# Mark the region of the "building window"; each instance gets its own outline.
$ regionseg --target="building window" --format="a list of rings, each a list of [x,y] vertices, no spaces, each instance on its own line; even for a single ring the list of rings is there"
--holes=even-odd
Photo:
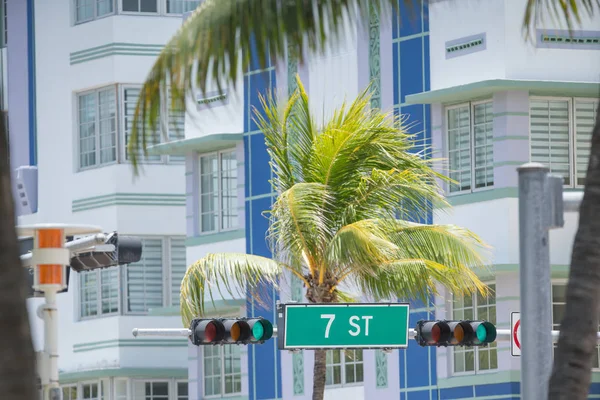
[[[345,385],[362,383],[364,379],[363,368],[363,350],[328,350],[326,356],[326,386]]]
[[[124,159],[129,159],[128,150],[129,139],[132,131],[136,107],[140,92],[140,88],[136,87],[135,88],[129,87],[123,89],[123,108],[124,112],[123,119],[123,126],[125,143],[124,148]],[[153,155],[144,155],[141,151],[137,154],[139,159],[142,159],[146,162],[154,162],[161,161],[161,156]],[[160,134],[156,131],[154,134],[154,142],[157,143],[160,139]],[[138,127],[138,132],[142,132]]]
[[[78,23],[90,21],[103,16],[113,14],[114,12],[114,0],[74,0],[75,14],[75,22]]]
[[[79,157],[78,164],[80,170],[102,165],[128,161],[127,147],[132,127],[135,110],[139,96],[140,87],[120,86],[118,91],[116,85],[89,92],[82,93],[77,96],[78,112],[78,141]],[[167,108],[166,101],[161,107],[159,127],[166,127],[169,141],[184,139],[185,112],[172,106],[169,100]],[[185,157],[177,156],[144,155],[139,153],[140,162],[160,162],[181,163],[185,162]],[[152,145],[163,140],[163,135],[156,131]],[[117,109],[122,109],[121,115],[117,116]],[[170,100],[170,91],[167,98]],[[120,130],[123,134],[119,135]]]
[[[241,393],[242,389],[241,358],[240,346],[204,346],[203,349],[204,395],[207,396],[229,395]]]
[[[116,161],[117,126],[116,109],[116,89],[112,87],[84,94],[78,95],[79,151],[79,165],[82,169],[93,166],[112,163]]]
[[[153,13],[158,13],[158,0],[122,0],[122,10],[125,12]]]
[[[493,186],[494,181],[493,162],[493,104],[490,100],[485,102],[471,103],[447,108],[447,128],[448,154],[450,165],[450,176],[456,183],[450,184],[450,193],[476,190]]]
[[[93,316],[114,314],[119,312],[119,270],[117,266],[105,269],[79,273],[80,293],[80,314],[81,318],[93,317]]]
[[[563,176],[564,185],[570,187],[584,187],[590,152],[592,131],[599,102],[595,99],[573,98],[530,98],[530,143],[531,161],[547,165],[553,173]]]
[[[552,284],[552,329],[558,331],[560,330],[560,325],[564,316],[566,305],[566,284]],[[596,369],[600,368],[599,360],[600,356],[600,346],[597,346],[596,352],[594,352],[593,358],[593,362],[592,367]],[[554,343],[554,347],[555,349],[558,343]],[[600,325],[599,328],[600,331]]]
[[[495,342],[483,347],[457,347],[453,348],[453,370],[455,374],[493,370],[498,369],[497,346]],[[496,313],[495,284],[489,284],[491,291],[490,296],[486,298],[480,295],[480,294],[455,298],[453,305],[453,320],[486,320],[496,325]]]
[[[177,388],[177,400],[188,400],[188,382],[181,381],[177,381],[179,382],[176,382]]]
[[[198,6],[201,0],[166,0],[167,12],[169,14],[182,14],[191,11],[195,10]]]
[[[202,233],[230,230],[236,228],[238,224],[238,219],[237,210],[238,206],[237,197],[237,166],[235,150],[228,150],[215,153],[201,155],[199,160],[200,190],[200,225]]]
[[[77,386],[75,385],[70,385],[68,386],[63,386],[62,388],[62,392],[63,400],[78,400],[77,395]]]
[[[167,237],[165,238],[142,238],[142,256],[140,261],[129,265],[79,273],[80,313],[80,318],[88,318],[103,315],[112,315],[121,313],[120,290],[120,281],[125,289],[122,309],[127,313],[139,314],[148,312],[151,308],[159,308],[179,305],[180,299],[180,285],[186,270],[186,253],[184,237]]]
[[[187,269],[185,239],[179,239],[171,238],[171,250],[170,254],[171,262],[171,306],[180,306],[180,301],[181,283]]]
[[[81,387],[81,400],[101,400],[100,385],[97,383],[89,383],[87,384],[82,384]]]
[[[143,238],[142,259],[137,263],[133,263],[125,267],[126,287],[127,291],[126,308],[127,313],[144,313],[154,308],[168,307],[174,305],[179,305],[180,286],[186,266],[185,262],[186,252],[183,238],[173,237],[169,238]],[[164,288],[168,288],[166,293],[171,293],[166,297]]]
[[[147,382],[139,381],[135,381],[133,385],[134,390],[134,400],[169,400],[169,381],[153,381]]]

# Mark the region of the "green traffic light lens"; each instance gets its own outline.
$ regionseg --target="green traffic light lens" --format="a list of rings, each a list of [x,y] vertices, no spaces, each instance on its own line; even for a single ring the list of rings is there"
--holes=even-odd
[[[491,323],[486,321],[477,326],[476,331],[476,335],[479,342],[484,343],[491,343],[495,341],[497,334],[495,326]]]
[[[260,340],[263,338],[265,329],[261,321],[257,321],[252,328],[252,335],[256,340]]]
[[[483,323],[482,325],[481,323],[478,327],[477,326],[476,333],[478,341],[482,342],[482,343],[486,341],[487,335],[487,330]]]

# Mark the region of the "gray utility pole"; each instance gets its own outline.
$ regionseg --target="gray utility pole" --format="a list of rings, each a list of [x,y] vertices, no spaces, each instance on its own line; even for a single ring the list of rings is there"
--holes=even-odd
[[[519,181],[520,292],[522,329],[521,338],[522,345],[521,362],[521,397],[526,400],[546,399],[548,395],[548,383],[552,368],[553,360],[551,277],[549,242],[549,230],[564,226],[563,179],[559,177],[550,175],[547,167],[537,163],[529,163],[518,168]]]

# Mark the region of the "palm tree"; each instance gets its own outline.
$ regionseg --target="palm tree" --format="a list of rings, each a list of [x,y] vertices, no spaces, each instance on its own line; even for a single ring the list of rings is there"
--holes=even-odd
[[[14,202],[11,194],[12,190],[8,153],[8,138],[4,115],[6,111],[0,111],[0,118],[0,328],[0,344],[0,361],[0,392],[6,398],[33,400],[37,394],[35,378],[35,356],[33,348],[27,309],[25,300],[27,292],[25,275],[19,259],[19,250],[15,225]]]
[[[210,79],[225,85],[234,84],[237,72],[247,66],[251,42],[249,38],[254,37],[258,46],[255,55],[263,65],[268,57],[264,47],[268,37],[269,55],[276,59],[284,59],[286,43],[299,48],[319,49],[331,37],[325,26],[341,26],[343,9],[354,13],[354,2],[358,3],[360,16],[364,19],[371,0],[303,0],[283,2],[279,0],[206,0],[168,44],[151,71],[141,93],[129,149],[134,165],[134,173],[138,173],[138,150],[145,152],[148,143],[155,140],[154,132],[159,122],[160,92],[167,84],[172,85],[173,101],[185,108],[184,96],[196,90],[205,91]],[[35,374],[32,369],[33,349],[29,332],[25,305],[26,295],[20,287],[26,283],[16,275],[19,262],[17,240],[14,228],[14,205],[7,193],[12,189],[8,159],[0,156],[0,266],[0,281],[9,284],[0,301],[0,314],[3,318],[3,344],[0,348],[0,359],[20,360],[24,362],[0,363],[0,391],[11,398],[23,400],[33,400],[37,396],[29,383]],[[584,0],[555,2],[551,0],[528,0],[524,22],[526,29],[537,17],[539,9],[548,9],[555,15],[564,18],[570,27],[583,7],[588,13],[599,0]],[[573,374],[566,368],[560,375],[552,377],[556,382],[570,385],[590,381],[590,370],[578,370]],[[576,312],[590,302],[591,296],[574,301],[568,296],[567,305],[573,304]],[[8,151],[3,132],[0,133],[0,154]],[[571,278],[568,286],[586,287],[582,281]],[[593,217],[581,221],[581,227],[594,223]],[[575,262],[571,270],[588,267]],[[397,4],[397,0],[381,0],[385,4]],[[600,269],[600,263],[594,262],[593,269]],[[569,348],[566,352],[572,355],[577,352]],[[238,58],[238,49],[243,53],[243,59]],[[587,288],[586,293],[591,293],[596,288]],[[317,3],[316,13],[310,6]],[[557,358],[563,347],[560,343]],[[574,254],[579,251],[579,247],[574,247]],[[592,157],[599,153],[592,150]],[[588,329],[587,336],[594,335]],[[305,53],[301,51],[300,62]],[[18,318],[14,312],[22,313]],[[410,5],[412,0],[404,0]],[[143,120],[147,124],[139,124]]]
[[[369,299],[418,298],[427,301],[436,291],[438,282],[456,294],[487,293],[487,288],[472,269],[486,265],[481,251],[487,247],[476,235],[466,229],[450,225],[426,225],[397,219],[398,213],[415,216],[425,215],[428,201],[437,207],[448,206],[435,179],[445,179],[431,168],[432,161],[411,152],[411,136],[405,133],[399,121],[377,109],[370,109],[370,96],[367,88],[350,104],[343,104],[321,128],[317,126],[309,109],[309,99],[298,77],[297,88],[281,111],[273,98],[262,99],[266,117],[257,114],[256,120],[265,136],[273,173],[272,188],[279,196],[269,211],[270,225],[267,237],[271,245],[273,259],[247,254],[209,254],[189,268],[182,282],[181,309],[184,325],[204,314],[204,297],[222,290],[245,297],[246,288],[260,297],[260,288],[265,285],[277,287],[286,272],[303,281],[307,300],[312,303],[334,303],[352,298],[341,286],[347,284],[356,287]],[[316,350],[313,399],[323,399],[325,384],[325,350]]]

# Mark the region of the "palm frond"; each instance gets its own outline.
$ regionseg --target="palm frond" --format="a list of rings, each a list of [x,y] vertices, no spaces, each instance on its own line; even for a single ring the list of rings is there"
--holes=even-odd
[[[544,24],[544,14],[555,20],[558,18],[563,20],[570,32],[575,23],[581,24],[581,17],[584,13],[591,17],[596,12],[600,12],[600,0],[527,0],[523,22],[523,29],[526,38],[533,39],[531,34],[537,26]]]
[[[398,212],[404,215],[409,215],[418,219],[426,218],[432,207],[439,209],[449,207],[441,189],[430,173],[414,170],[405,170],[401,171],[394,169],[383,171],[375,169],[370,175],[363,176],[357,186],[355,194],[349,198],[341,215],[340,223],[344,226],[363,219],[382,218],[395,218]]]
[[[264,134],[268,152],[271,157],[271,166],[275,176],[272,183],[275,192],[280,193],[285,191],[292,187],[294,183],[304,181],[308,174],[307,170],[311,165],[310,161],[315,155],[313,145],[317,134],[317,130],[309,109],[308,96],[300,79],[297,75],[297,87],[287,102],[281,116],[277,101],[271,93],[265,97],[260,94],[260,99],[266,118],[255,108],[255,119],[260,129]]]
[[[269,229],[268,237],[272,245],[272,250],[275,258],[279,260],[289,260],[294,266],[299,261],[304,260],[306,266],[313,274],[323,258],[324,249],[333,234],[330,229],[330,224],[325,214],[325,210],[331,206],[331,199],[326,187],[318,183],[298,183],[280,195],[269,213],[272,220]]]
[[[215,290],[223,298],[225,293],[243,298],[247,296],[247,291],[256,292],[264,285],[271,285],[277,287],[284,268],[292,269],[286,265],[261,256],[231,253],[219,253],[217,254],[209,254],[191,265],[187,270],[181,284],[181,312],[183,324],[187,327],[192,319],[202,316],[205,310],[205,298],[207,294],[213,302]]]
[[[477,277],[476,270],[486,268],[486,253],[487,247],[478,236],[466,229],[450,225],[425,225],[394,219],[373,219],[360,221],[341,228],[330,243],[327,250],[327,262],[335,267],[336,277],[340,280],[347,278],[353,280],[366,291],[377,298],[401,294],[407,298],[414,295],[423,296],[435,289],[435,282],[439,282],[453,291],[459,293],[485,292],[485,287]],[[389,280],[389,287],[383,282],[377,283],[376,279]],[[389,292],[394,286],[399,292]]]
[[[174,89],[173,94],[176,102],[186,107],[185,97],[196,92],[206,93],[209,83],[213,82],[220,93],[222,86],[236,86],[240,68],[245,72],[254,58],[262,69],[271,60],[285,58],[288,45],[298,49],[299,62],[304,62],[305,53],[324,51],[326,40],[337,40],[345,20],[352,21],[359,20],[368,21],[370,4],[378,12],[383,4],[397,9],[397,0],[338,0],[332,1],[310,0],[205,0],[182,25],[160,54],[151,70],[141,91],[134,117],[133,131],[128,149],[136,174],[138,170],[138,152],[146,154],[147,137],[157,129],[160,91],[169,83]]]

